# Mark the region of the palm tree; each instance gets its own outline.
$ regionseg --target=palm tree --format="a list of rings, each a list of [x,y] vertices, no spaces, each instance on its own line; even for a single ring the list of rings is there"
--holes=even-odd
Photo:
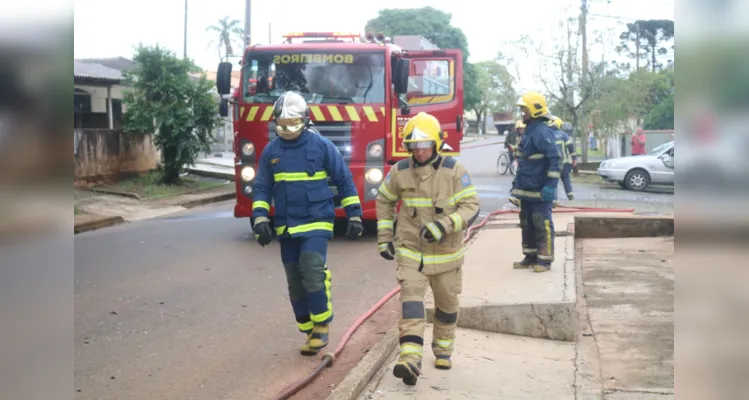
[[[233,51],[233,45],[242,48],[244,33],[244,29],[240,27],[241,22],[235,19],[230,21],[228,15],[218,20],[218,24],[209,26],[205,30],[216,34],[216,36],[209,44],[209,46],[215,45],[221,61],[225,61],[230,57],[235,55]]]

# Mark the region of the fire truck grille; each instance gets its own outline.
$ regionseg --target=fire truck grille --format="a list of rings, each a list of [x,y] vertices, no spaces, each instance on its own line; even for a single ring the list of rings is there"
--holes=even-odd
[[[331,141],[337,148],[343,157],[347,164],[351,162],[351,152],[352,148],[351,143],[351,122],[315,122],[312,128],[314,130]],[[268,122],[269,133],[269,140],[273,140],[277,135],[274,122],[272,121]]]

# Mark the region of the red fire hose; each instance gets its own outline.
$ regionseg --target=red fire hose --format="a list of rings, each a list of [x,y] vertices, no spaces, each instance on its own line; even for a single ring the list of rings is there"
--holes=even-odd
[[[372,315],[388,301],[393,297],[400,292],[400,287],[396,287],[388,293],[357,319],[346,332],[339,343],[334,352],[323,355],[321,362],[307,377],[288,388],[277,397],[277,400],[286,400],[301,390],[314,380],[322,371],[326,367],[332,367],[336,359],[343,350],[348,341],[355,331]],[[557,213],[584,212],[634,212],[634,209],[588,208],[590,207],[565,207],[552,212]],[[474,232],[488,223],[492,216],[503,214],[516,213],[520,211],[516,209],[514,210],[501,210],[495,211],[485,216],[480,223],[472,226],[467,231],[463,243],[468,242],[472,237]]]

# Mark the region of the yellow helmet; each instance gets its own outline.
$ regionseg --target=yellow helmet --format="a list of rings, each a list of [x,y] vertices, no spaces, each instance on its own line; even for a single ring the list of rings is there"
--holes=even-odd
[[[560,118],[555,116],[551,116],[551,118],[547,123],[549,127],[555,126],[557,129],[561,129],[563,124],[563,122]]]
[[[526,125],[522,120],[518,120],[515,125],[516,130],[517,129],[526,128]]]
[[[445,146],[443,138],[443,133],[440,122],[433,115],[421,112],[409,120],[406,124],[403,131],[404,137],[403,144],[409,151],[413,148],[431,148],[433,145],[439,153]]]
[[[549,112],[547,102],[543,95],[537,92],[527,92],[521,96],[517,103],[518,106],[528,108],[531,118],[549,117]]]

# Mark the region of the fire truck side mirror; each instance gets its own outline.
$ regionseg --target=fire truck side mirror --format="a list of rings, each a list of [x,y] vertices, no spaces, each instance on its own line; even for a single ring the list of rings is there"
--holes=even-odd
[[[228,62],[221,62],[218,66],[216,77],[216,87],[219,95],[225,95],[230,94],[231,90],[231,83],[232,63]]]
[[[396,67],[393,76],[393,81],[395,92],[398,94],[403,94],[407,93],[408,89],[408,81],[410,69],[410,64],[408,59],[398,59],[396,63]]]

